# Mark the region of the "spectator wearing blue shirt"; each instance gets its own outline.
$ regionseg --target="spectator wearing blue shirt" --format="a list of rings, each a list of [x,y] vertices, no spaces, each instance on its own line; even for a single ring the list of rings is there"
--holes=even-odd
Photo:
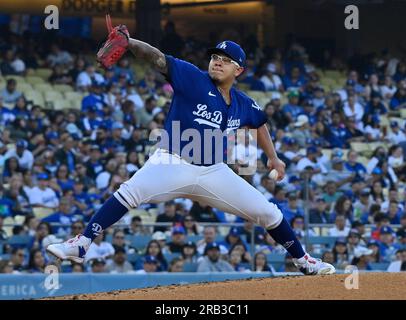
[[[287,205],[282,210],[282,212],[287,221],[291,221],[295,216],[304,216],[304,212],[303,209],[298,206],[298,198],[296,192],[290,192],[287,197],[288,199]]]
[[[363,165],[359,162],[357,162],[358,154],[358,152],[354,150],[350,150],[347,155],[347,160],[344,165],[345,165],[345,169],[351,172],[353,172],[360,176],[361,176],[367,173],[367,171],[364,165]]]
[[[0,124],[1,126],[5,126],[11,123],[15,120],[16,117],[12,111],[13,110],[11,110],[3,105],[3,101],[4,99],[0,94]]]
[[[319,224],[324,223],[328,223],[329,221],[329,215],[327,209],[327,204],[323,198],[321,197],[317,197],[315,207],[310,210],[309,215],[309,222],[312,223]]]
[[[104,105],[106,105],[106,101],[105,101],[103,93],[103,89],[104,87],[102,83],[92,82],[90,93],[90,94],[83,98],[82,103],[82,107],[81,111],[83,112],[87,112],[89,108],[89,107],[94,106],[96,107],[96,111],[98,115],[99,116],[103,116],[103,114],[102,110]]]
[[[130,67],[129,60],[126,58],[122,58],[117,64],[114,69],[115,76],[118,77],[124,74],[127,80],[128,81],[134,81],[134,73],[133,71]]]
[[[395,257],[396,251],[400,248],[398,244],[394,243],[394,232],[392,228],[388,226],[384,226],[380,228],[379,242],[380,241],[379,245],[379,249],[381,258],[381,262],[392,262],[393,258]]]
[[[339,112],[335,111],[332,115],[332,121],[331,125],[326,127],[326,130],[325,137],[331,148],[344,148],[348,147],[348,143],[347,141],[350,137],[349,131],[345,128],[341,122],[341,117]]]
[[[382,102],[382,98],[380,93],[376,91],[372,91],[371,96],[371,100],[366,104],[364,113],[364,117],[368,115],[382,115],[387,113],[387,110],[385,106]]]
[[[77,216],[76,216],[79,212],[72,204],[69,198],[61,198],[58,211],[42,219],[42,222],[55,223],[62,225],[63,226],[52,226],[52,233],[62,236],[70,235],[70,227],[72,223],[78,220]]]
[[[87,135],[91,135],[92,131],[96,130],[102,126],[103,124],[102,118],[97,115],[97,110],[96,106],[88,106],[87,108],[86,115],[82,120],[82,127],[83,127],[86,134]]]
[[[290,123],[295,122],[298,116],[303,113],[303,109],[299,104],[299,95],[300,97],[299,91],[295,90],[293,90],[288,93],[288,103],[283,106],[282,108],[282,112],[286,115],[289,120]]]
[[[299,90],[303,88],[306,83],[306,81],[304,77],[301,73],[299,68],[294,66],[291,70],[290,74],[285,75],[282,80],[284,88],[287,90],[293,90],[291,89]]]
[[[288,202],[286,199],[285,195],[285,191],[283,187],[279,185],[277,185],[274,190],[274,197],[269,200],[272,203],[276,204],[282,212],[287,208]]]
[[[231,247],[238,243],[242,243],[245,247],[246,245],[246,243],[242,240],[241,235],[237,227],[234,227],[230,228],[229,232],[225,238],[223,242],[220,243],[230,252]]]
[[[76,178],[74,182],[73,189],[73,204],[82,212],[84,216],[86,221],[90,220],[91,217],[94,212],[94,209],[93,204],[91,198],[88,193],[89,192],[85,192],[85,185],[82,179],[78,178]]]
[[[399,205],[397,200],[391,200],[389,204],[389,207],[387,212],[386,213],[390,220],[390,223],[393,224],[400,224],[400,218],[402,214],[402,211],[399,207]]]
[[[56,177],[57,183],[59,186],[62,192],[63,193],[70,190],[74,190],[73,189],[74,182],[73,179],[69,178],[69,174],[67,165],[61,164],[58,168],[56,172]]]
[[[74,149],[75,142],[73,138],[71,137],[67,137],[63,144],[63,148],[59,149],[55,154],[55,157],[57,161],[61,164],[63,164],[67,165],[69,172],[73,172],[75,168],[75,166],[76,160],[75,155],[72,150]]]
[[[245,82],[249,84],[249,89],[255,91],[266,91],[266,88],[264,83],[260,80],[263,73],[262,72],[260,69],[257,69],[252,76],[246,79]]]
[[[390,109],[393,110],[399,110],[405,108],[406,108],[406,83],[400,82],[397,90],[391,99],[390,104]]]

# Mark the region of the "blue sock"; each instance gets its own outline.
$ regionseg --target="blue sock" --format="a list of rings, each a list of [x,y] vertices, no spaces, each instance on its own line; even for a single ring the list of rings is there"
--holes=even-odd
[[[119,220],[120,220],[123,215],[128,212],[128,209],[124,206],[112,195],[102,206],[99,210],[91,219],[87,226],[83,235],[93,241],[101,232]]]
[[[293,230],[285,218],[284,217],[279,226],[273,229],[267,230],[267,232],[271,235],[274,240],[280,244],[282,244],[284,248],[288,251],[293,258],[302,258],[305,254],[303,249]]]

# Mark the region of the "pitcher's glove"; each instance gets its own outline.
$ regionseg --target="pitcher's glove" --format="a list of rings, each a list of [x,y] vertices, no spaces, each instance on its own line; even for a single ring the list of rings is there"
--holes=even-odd
[[[97,54],[97,60],[104,68],[108,68],[115,64],[122,56],[126,52],[128,48],[129,40],[130,36],[127,27],[124,25],[120,25],[112,28],[111,20],[109,14],[106,14],[106,20],[107,28],[109,33],[107,41],[104,44],[99,50]]]

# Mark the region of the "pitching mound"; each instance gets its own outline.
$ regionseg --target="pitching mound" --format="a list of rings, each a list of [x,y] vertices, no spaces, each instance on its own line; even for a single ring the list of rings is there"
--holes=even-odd
[[[126,290],[103,293],[68,296],[53,299],[77,299],[84,300],[91,299],[126,300],[197,300],[298,300],[306,299],[341,300],[363,299],[384,300],[388,299],[395,300],[406,300],[406,272],[404,273],[377,273],[359,274],[358,289],[347,290],[345,286],[347,274],[323,276],[268,278],[231,281],[161,287],[132,290]]]

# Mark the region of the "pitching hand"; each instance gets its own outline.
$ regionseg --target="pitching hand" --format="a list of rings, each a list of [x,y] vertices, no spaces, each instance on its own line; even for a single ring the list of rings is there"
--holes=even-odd
[[[277,181],[281,181],[284,178],[285,174],[285,167],[286,167],[285,163],[278,158],[274,158],[276,159],[268,159],[267,165],[269,170],[275,169],[278,173],[278,177]]]

